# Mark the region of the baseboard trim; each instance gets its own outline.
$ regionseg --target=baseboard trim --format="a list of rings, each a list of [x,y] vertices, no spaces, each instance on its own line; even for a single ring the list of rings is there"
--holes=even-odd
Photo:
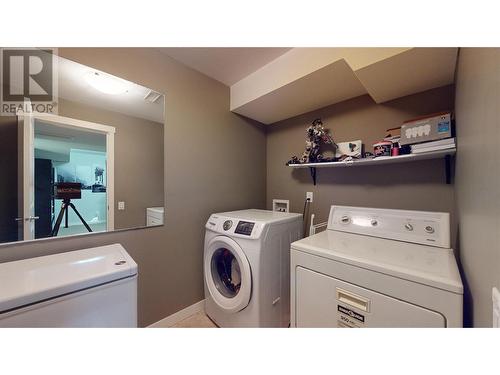
[[[173,326],[179,322],[183,320],[196,313],[204,311],[205,303],[204,299],[200,301],[181,310],[158,321],[148,326],[148,328],[168,328]]]

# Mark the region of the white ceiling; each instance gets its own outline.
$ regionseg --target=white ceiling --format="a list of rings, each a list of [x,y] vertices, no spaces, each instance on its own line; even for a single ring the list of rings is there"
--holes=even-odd
[[[57,68],[58,74],[58,96],[71,101],[120,113],[127,115],[161,123],[164,123],[164,98],[160,98],[154,104],[143,99],[149,91],[149,89],[129,81],[128,91],[122,94],[112,95],[101,92],[89,84],[85,78],[86,74],[90,72],[101,72],[98,70],[58,56]]]
[[[419,48],[295,48],[246,77],[230,87],[230,110],[263,123],[270,124],[361,95],[369,94],[376,103],[380,103],[453,83],[458,48]]]
[[[196,70],[229,86],[239,81],[290,50],[292,48],[223,48],[214,47],[210,48],[160,48],[159,50],[178,61]]]

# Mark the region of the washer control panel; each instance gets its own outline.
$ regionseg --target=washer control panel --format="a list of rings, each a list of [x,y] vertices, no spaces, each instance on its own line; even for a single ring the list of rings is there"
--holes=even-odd
[[[226,235],[230,235],[236,237],[255,239],[259,238],[264,230],[265,224],[257,221],[252,221],[240,220],[236,218],[232,218],[218,215],[218,214],[211,215],[206,224],[206,228],[220,233]]]
[[[372,236],[440,247],[450,248],[450,218],[448,213],[401,210],[352,207],[340,206],[331,206],[330,215],[328,225],[328,229]]]
[[[254,222],[240,221],[239,221],[235,230],[235,233],[244,235],[249,236],[251,235],[253,228],[255,224]]]

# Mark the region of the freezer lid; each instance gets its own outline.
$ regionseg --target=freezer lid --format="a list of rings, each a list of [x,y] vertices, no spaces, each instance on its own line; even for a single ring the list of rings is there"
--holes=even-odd
[[[463,294],[463,288],[456,260],[452,249],[447,249],[410,243],[330,230],[322,232],[295,242],[290,245],[292,249],[371,270],[459,294]]]
[[[135,276],[137,272],[137,265],[120,243],[98,247],[39,257],[4,263],[0,264],[0,313],[9,310],[66,294],[124,278]]]

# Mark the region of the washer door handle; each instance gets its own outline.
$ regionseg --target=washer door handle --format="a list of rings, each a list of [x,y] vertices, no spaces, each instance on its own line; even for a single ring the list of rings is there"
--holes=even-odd
[[[31,221],[38,220],[39,218],[39,216],[30,216],[26,218],[20,217],[18,217],[13,220],[17,221]]]

